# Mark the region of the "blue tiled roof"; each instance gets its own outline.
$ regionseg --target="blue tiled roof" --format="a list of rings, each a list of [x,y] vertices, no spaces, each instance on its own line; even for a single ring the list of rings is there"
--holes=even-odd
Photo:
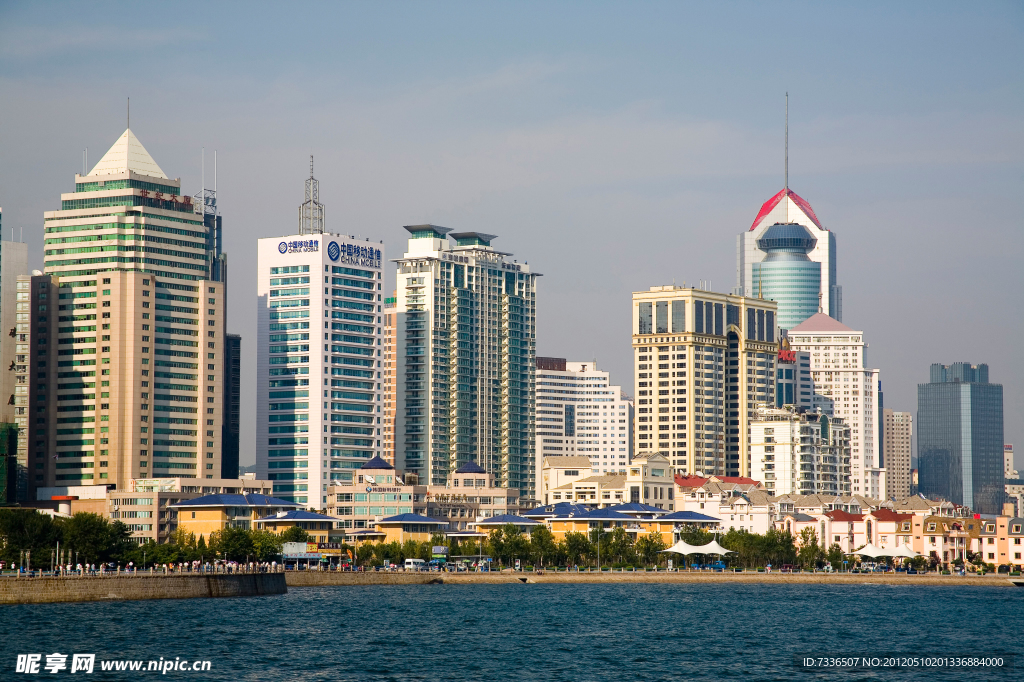
[[[577,505],[570,502],[561,502],[551,505],[546,505],[537,507],[521,514],[521,516],[532,518],[546,518],[554,516],[561,516],[570,513],[583,513],[593,508],[586,505]]]
[[[271,515],[257,520],[260,521],[337,521],[342,520],[336,518],[309,511],[301,510],[291,510],[282,515]]]
[[[213,494],[179,502],[171,507],[198,506],[220,506],[281,507],[298,508],[302,505],[289,501],[260,494]]]
[[[624,503],[607,507],[606,509],[623,513],[638,512],[643,513],[666,514],[667,510],[652,506],[639,503]]]
[[[559,514],[553,518],[559,520],[570,518],[577,519],[600,520],[615,520],[617,521],[634,520],[633,517],[619,512],[607,509],[588,509],[587,511],[578,513],[574,512],[563,514]]]
[[[443,521],[420,515],[411,513],[407,513],[385,518],[376,523],[399,523],[422,524],[434,524],[447,525],[448,521]]]
[[[472,460],[465,463],[454,472],[456,474],[485,474],[486,472],[477,462]]]
[[[540,525],[539,521],[520,516],[508,514],[504,514],[491,517],[475,522],[475,526],[488,525],[502,525],[510,523],[518,525]]]
[[[722,522],[718,518],[705,515],[690,511],[678,511],[673,513],[662,516],[657,519],[662,521],[666,520],[671,521],[696,522]]]

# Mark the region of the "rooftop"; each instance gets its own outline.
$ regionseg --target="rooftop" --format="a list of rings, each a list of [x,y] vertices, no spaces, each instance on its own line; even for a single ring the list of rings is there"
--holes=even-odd
[[[375,455],[375,456],[362,465],[359,469],[388,470],[394,470],[393,466],[379,456]]]
[[[448,525],[448,522],[435,519],[417,514],[410,513],[406,513],[381,519],[377,524],[387,525],[396,524],[430,524],[442,526]]]
[[[790,334],[796,333],[823,332],[854,333],[856,331],[831,317],[820,312],[813,315],[790,330]]]
[[[126,130],[85,177],[94,177],[124,173],[130,170],[140,174],[158,178],[169,179],[166,175],[135,136],[130,129]]]
[[[263,522],[278,521],[337,521],[342,520],[336,518],[309,511],[301,510],[293,510],[276,515],[272,515],[257,520]]]
[[[455,474],[486,474],[486,472],[476,461],[470,460],[454,471]]]
[[[226,506],[241,507],[285,507],[298,508],[302,505],[289,501],[260,494],[212,494],[189,500],[184,500],[171,507],[179,507]]]
[[[763,204],[751,226],[749,231],[753,231],[769,213],[771,213],[784,198],[788,197],[802,214],[820,229],[824,230],[813,209],[808,202],[787,187],[781,190],[767,201]],[[792,221],[791,217],[787,219]]]

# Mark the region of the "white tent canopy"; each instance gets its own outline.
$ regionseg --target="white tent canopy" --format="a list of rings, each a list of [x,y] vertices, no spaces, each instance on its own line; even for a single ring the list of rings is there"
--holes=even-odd
[[[891,556],[891,552],[877,547],[869,542],[861,548],[846,554],[849,555],[859,555],[874,558],[882,556]]]
[[[665,553],[676,553],[684,556],[702,553],[700,548],[691,545],[681,540],[674,545],[666,550],[661,551]]]
[[[723,548],[716,540],[706,545],[695,548],[701,553],[706,554],[724,555],[730,553],[735,553],[734,551]]]
[[[891,552],[891,556],[895,557],[914,558],[920,556],[920,554],[911,549],[906,545],[901,545]]]

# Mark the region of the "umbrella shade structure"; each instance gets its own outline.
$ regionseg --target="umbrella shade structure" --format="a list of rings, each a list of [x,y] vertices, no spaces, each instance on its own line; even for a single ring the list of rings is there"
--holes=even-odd
[[[723,555],[730,553],[735,553],[734,551],[723,548],[717,541],[713,541],[707,544],[696,548],[699,552],[703,554]]]
[[[669,548],[661,551],[664,553],[676,553],[685,556],[703,553],[702,548],[690,545],[680,539],[676,544]]]
[[[857,555],[875,558],[882,556],[891,556],[891,552],[879,548],[870,543],[857,550],[847,553],[847,555]]]
[[[896,557],[911,558],[915,558],[921,555],[920,554],[911,549],[906,545],[901,545],[891,552],[891,556]]]

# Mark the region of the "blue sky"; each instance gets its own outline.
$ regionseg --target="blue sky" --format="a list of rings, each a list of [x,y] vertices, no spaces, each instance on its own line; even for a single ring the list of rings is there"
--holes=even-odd
[[[539,354],[597,360],[619,382],[630,385],[629,293],[656,284],[710,279],[716,291],[735,284],[735,236],[749,226],[761,203],[782,187],[784,92],[790,91],[790,184],[837,235],[845,323],[866,333],[869,364],[881,368],[887,406],[916,412],[916,387],[932,362],[989,362],[992,380],[1004,383],[1006,440],[1024,445],[1024,366],[1015,342],[1024,335],[1022,312],[1024,105],[1024,12],[1020,3],[527,3],[173,3],[95,3],[84,13],[64,3],[0,3],[0,197],[5,227],[24,228],[33,268],[42,264],[42,212],[58,207],[59,193],[71,190],[86,146],[94,163],[125,128],[125,97],[132,97],[132,129],[166,172],[192,193],[200,184],[200,149],[218,150],[220,196],[230,262],[229,329],[243,335],[244,362],[255,363],[255,239],[293,231],[310,153],[314,153],[330,230],[384,239],[389,258],[404,252],[403,225],[424,222],[499,234],[495,244],[543,272],[539,302]],[[254,418],[253,385],[243,385],[243,434]],[[243,439],[243,462],[254,461],[253,443]]]

